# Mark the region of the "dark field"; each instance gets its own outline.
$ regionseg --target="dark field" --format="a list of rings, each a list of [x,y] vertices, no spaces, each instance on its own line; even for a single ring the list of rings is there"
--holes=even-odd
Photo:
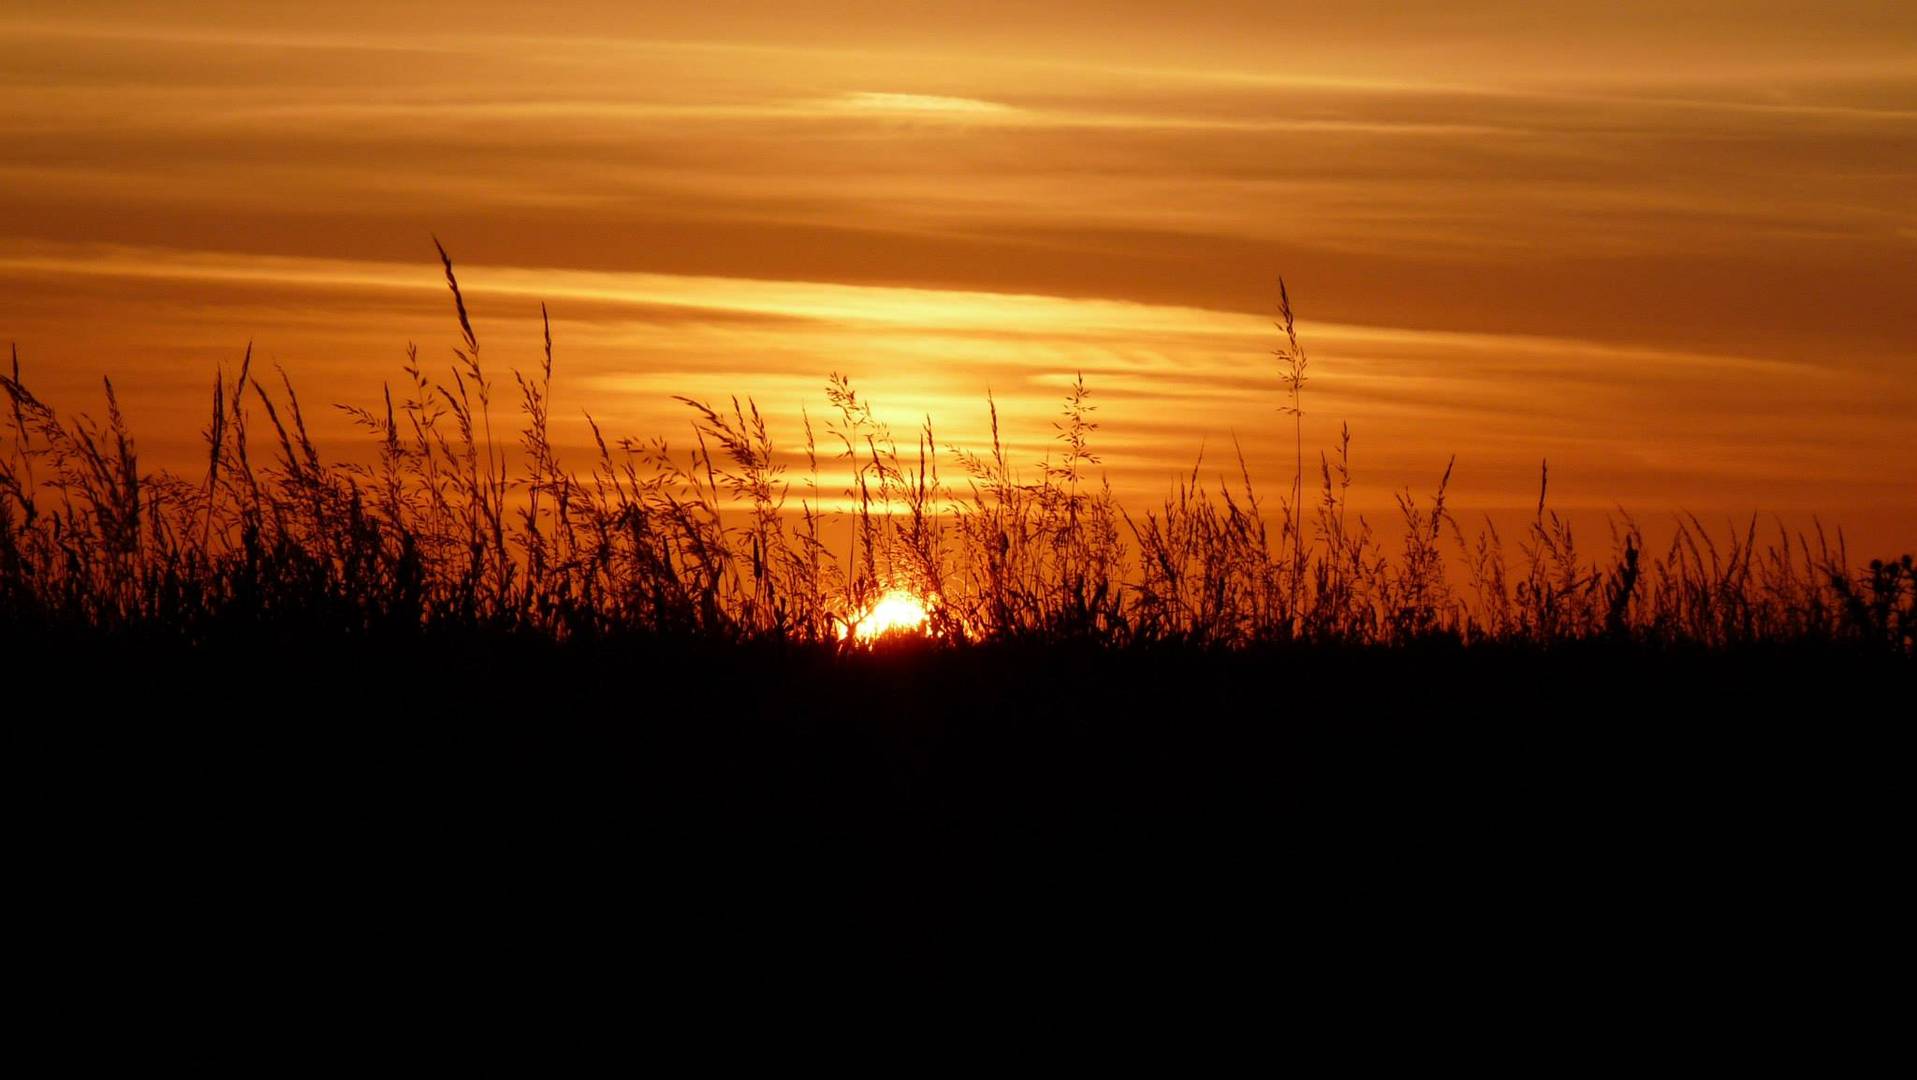
[[[201,964],[235,943],[322,967],[383,950],[446,970],[594,957],[643,958],[645,979],[724,992],[737,981],[881,970],[992,982],[1020,969],[1099,977],[1235,978],[1325,963],[1355,978],[1379,965],[1458,963],[1552,979],[1571,971],[1624,978],[1647,964],[1762,986],[1831,974],[1883,945],[1908,844],[1908,659],[1802,648],[1685,654],[1623,646],[1198,650],[908,646],[848,657],[775,646],[705,647],[634,641],[568,647],[482,638],[299,652],[276,640],[204,653],[153,641],[17,641],[9,651],[57,688],[60,702],[13,718],[34,893],[89,928],[85,945]]]

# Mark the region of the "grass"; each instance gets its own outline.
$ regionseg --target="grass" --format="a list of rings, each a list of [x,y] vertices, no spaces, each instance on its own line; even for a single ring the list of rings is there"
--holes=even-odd
[[[1906,720],[1882,703],[1909,696],[1917,590],[1910,557],[1858,566],[1820,535],[1712,535],[1688,518],[1658,553],[1627,518],[1593,556],[1541,493],[1522,536],[1466,530],[1445,505],[1450,468],[1428,498],[1404,494],[1389,528],[1352,511],[1348,430],[1308,474],[1301,433],[1305,364],[1286,295],[1278,382],[1294,422],[1294,477],[1270,507],[1242,462],[1236,483],[1211,489],[1193,471],[1155,507],[1123,507],[1097,475],[1095,399],[1081,378],[1063,401],[1052,459],[1028,476],[1010,462],[994,408],[989,446],[948,448],[928,425],[901,440],[843,376],[832,376],[799,456],[784,454],[752,401],[686,402],[699,436],[687,451],[602,434],[583,473],[562,465],[547,433],[553,355],[516,374],[517,445],[497,440],[495,383],[446,259],[461,340],[450,372],[432,376],[414,354],[378,408],[347,408],[378,449],[365,466],[322,460],[291,382],[241,367],[212,381],[203,475],[143,471],[109,382],[105,423],[58,417],[11,368],[0,480],[0,654],[8,665],[26,896],[49,926],[77,925],[63,972],[197,970],[298,946],[296,969],[361,980],[403,956],[489,984],[522,945],[592,957],[636,980],[725,996],[769,970],[805,978],[867,966],[997,986],[1034,964],[1116,985],[1235,987],[1247,973],[1370,994],[1381,971],[1506,972],[1515,987],[1552,973],[1638,981],[1679,959],[1753,998],[1842,981],[1822,957],[1876,954],[1894,889]],[[840,636],[888,589],[925,598],[930,632],[853,646]]]
[[[1662,650],[1810,644],[1910,654],[1917,629],[1917,579],[1909,556],[1853,566],[1842,542],[1778,530],[1716,537],[1687,517],[1663,551],[1649,551],[1635,521],[1619,519],[1603,552],[1588,552],[1540,491],[1535,518],[1511,546],[1487,523],[1473,534],[1445,506],[1450,465],[1428,500],[1401,493],[1395,542],[1350,509],[1349,430],[1316,467],[1318,493],[1310,506],[1302,422],[1307,360],[1282,284],[1276,380],[1294,427],[1295,470],[1285,495],[1269,506],[1242,461],[1236,484],[1205,487],[1196,468],[1155,508],[1123,508],[1097,474],[1095,403],[1081,376],[1063,402],[1054,455],[1029,476],[1009,461],[993,406],[991,446],[974,450],[942,445],[929,420],[902,445],[845,376],[830,377],[823,420],[804,415],[806,476],[796,485],[756,403],[687,400],[698,440],[682,453],[660,440],[610,439],[593,423],[596,457],[584,474],[562,465],[548,435],[553,358],[549,324],[539,367],[512,375],[520,431],[515,448],[494,436],[495,390],[449,256],[440,252],[460,331],[454,367],[435,376],[411,352],[402,385],[374,409],[341,405],[378,445],[373,465],[323,462],[290,379],[263,379],[250,360],[212,382],[204,476],[143,472],[109,380],[106,423],[63,419],[29,390],[13,357],[6,452],[0,459],[0,619],[17,636],[46,630],[132,632],[210,644],[261,632],[390,640],[482,632],[567,642],[623,637],[833,647],[884,592],[900,590],[923,599],[932,636],[943,645],[1082,642],[1101,647],[1401,646],[1424,642],[1545,648],[1598,641]],[[834,516],[850,546],[834,547]]]

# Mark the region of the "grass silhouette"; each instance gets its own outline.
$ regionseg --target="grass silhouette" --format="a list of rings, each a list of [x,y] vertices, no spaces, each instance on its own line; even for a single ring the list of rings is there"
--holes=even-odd
[[[379,409],[347,409],[378,445],[370,465],[323,462],[290,381],[267,385],[246,361],[213,382],[204,476],[143,472],[109,381],[106,423],[60,418],[11,370],[7,451],[0,459],[0,653],[9,663],[33,894],[86,926],[100,956],[146,956],[165,942],[282,940],[293,917],[314,956],[389,956],[443,936],[442,971],[507,962],[472,945],[529,926],[583,955],[625,955],[636,972],[728,993],[741,971],[829,971],[860,962],[990,980],[1037,958],[1095,978],[1292,971],[1317,952],[1348,976],[1454,948],[1429,970],[1477,970],[1550,944],[1575,971],[1644,970],[1673,951],[1761,993],[1782,974],[1824,987],[1829,975],[1779,952],[1780,929],[1815,922],[1824,952],[1868,951],[1895,860],[1917,597],[1910,556],[1857,567],[1821,536],[1715,537],[1690,518],[1660,554],[1624,519],[1602,557],[1590,557],[1545,499],[1513,546],[1490,527],[1469,535],[1444,504],[1449,468],[1428,500],[1403,494],[1393,543],[1350,508],[1349,431],[1319,463],[1312,507],[1298,430],[1290,494],[1269,511],[1241,458],[1237,484],[1209,489],[1193,470],[1157,507],[1128,510],[1096,476],[1094,399],[1081,378],[1062,403],[1055,456],[1028,478],[1009,461],[994,406],[989,447],[945,448],[929,425],[902,445],[844,376],[829,379],[823,417],[803,417],[805,475],[794,481],[755,404],[687,401],[700,437],[687,452],[601,434],[588,472],[569,471],[547,437],[553,350],[515,382],[521,423],[516,449],[494,438],[495,384],[447,258],[461,341],[448,378],[430,376],[414,354]],[[894,589],[924,600],[926,632],[860,645],[852,624]],[[1286,296],[1281,381],[1296,424],[1306,369]],[[235,907],[205,897],[293,898]]]
[[[1432,639],[1545,647],[1594,640],[1705,649],[1802,642],[1910,652],[1917,627],[1917,580],[1908,557],[1853,567],[1842,544],[1783,532],[1760,542],[1755,517],[1746,533],[1717,539],[1690,517],[1661,554],[1648,552],[1637,524],[1623,518],[1602,557],[1589,556],[1544,497],[1513,554],[1489,523],[1473,537],[1444,506],[1449,465],[1428,502],[1403,493],[1395,547],[1349,509],[1348,435],[1319,465],[1320,495],[1308,511],[1301,420],[1307,361],[1282,284],[1278,375],[1297,446],[1289,493],[1270,513],[1239,455],[1239,484],[1208,489],[1194,470],[1161,505],[1133,514],[1095,476],[1093,391],[1077,379],[1057,424],[1057,454],[1026,479],[1007,458],[993,405],[990,449],[942,448],[929,420],[905,451],[844,375],[830,377],[823,433],[826,466],[842,475],[853,544],[844,553],[827,544],[819,430],[804,417],[810,479],[796,497],[763,415],[750,399],[719,406],[687,399],[699,439],[682,455],[660,441],[610,440],[593,424],[598,457],[584,476],[563,467],[548,436],[552,340],[532,375],[514,372],[521,426],[516,453],[493,435],[494,389],[449,256],[440,251],[461,334],[449,379],[429,375],[412,351],[397,401],[390,387],[379,411],[341,405],[378,443],[374,466],[322,462],[291,381],[261,382],[247,355],[235,377],[214,379],[204,477],[143,473],[109,381],[106,425],[61,419],[14,373],[5,379],[11,436],[0,466],[0,614],[16,634],[51,628],[158,631],[205,643],[276,627],[326,635],[414,637],[448,631],[526,634],[566,642],[616,635],[831,645],[885,591],[906,591],[926,603],[931,631],[945,643],[1083,641],[1116,648],[1170,644],[1239,648],[1276,644],[1395,646]]]

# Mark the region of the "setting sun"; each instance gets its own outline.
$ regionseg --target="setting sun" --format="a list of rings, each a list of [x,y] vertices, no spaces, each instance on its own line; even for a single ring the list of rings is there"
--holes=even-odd
[[[848,621],[840,630],[841,640],[849,636],[861,643],[869,643],[887,635],[900,634],[922,635],[927,632],[928,612],[922,599],[908,591],[893,589],[885,592],[861,615]]]

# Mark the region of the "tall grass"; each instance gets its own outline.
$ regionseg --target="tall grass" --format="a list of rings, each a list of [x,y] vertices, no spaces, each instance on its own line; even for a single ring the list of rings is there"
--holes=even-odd
[[[822,421],[803,414],[805,476],[790,477],[765,417],[750,399],[716,404],[684,398],[697,438],[681,451],[660,440],[610,439],[593,423],[594,457],[583,473],[562,464],[548,433],[553,356],[549,323],[537,369],[512,373],[520,419],[516,453],[494,437],[495,391],[450,258],[440,251],[461,337],[446,375],[430,373],[410,349],[402,383],[373,408],[340,405],[377,445],[371,465],[322,461],[290,379],[262,379],[250,356],[212,381],[204,476],[143,472],[110,382],[105,383],[106,423],[60,417],[25,386],[16,352],[3,384],[10,412],[0,472],[0,624],[17,633],[46,628],[156,632],[204,643],[266,630],[333,637],[410,637],[442,631],[514,632],[565,641],[630,633],[702,640],[837,643],[881,593],[904,590],[926,601],[930,634],[946,642],[1075,640],[1114,646],[1172,642],[1227,649],[1282,642],[1393,645],[1430,639],[1546,645],[1593,640],[1720,649],[1758,643],[1823,642],[1910,653],[1917,628],[1917,580],[1910,557],[1853,567],[1842,544],[1781,529],[1716,537],[1687,517],[1662,552],[1649,551],[1635,521],[1618,520],[1606,549],[1591,553],[1540,493],[1536,514],[1512,548],[1489,522],[1470,533],[1445,504],[1449,465],[1428,498],[1400,494],[1397,525],[1383,531],[1351,511],[1350,431],[1318,461],[1315,505],[1308,511],[1302,399],[1307,369],[1288,294],[1281,285],[1277,382],[1294,431],[1294,477],[1274,512],[1263,502],[1240,452],[1236,481],[1208,487],[1196,467],[1154,508],[1124,509],[1097,473],[1093,393],[1080,376],[1063,401],[1053,457],[1029,474],[1010,461],[992,402],[989,447],[942,446],[930,421],[900,440],[842,374],[828,380]]]

